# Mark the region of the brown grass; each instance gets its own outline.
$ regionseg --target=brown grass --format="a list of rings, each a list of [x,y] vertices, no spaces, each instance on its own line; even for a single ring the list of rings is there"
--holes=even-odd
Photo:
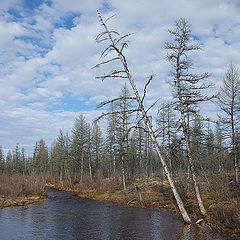
[[[2,174],[4,175],[0,175],[0,207],[12,206],[21,205],[27,205],[25,204],[36,202],[41,200],[44,193],[45,182],[42,177],[38,176],[18,175],[12,175]]]
[[[233,181],[232,180],[230,184],[229,175],[221,173],[215,176],[210,187],[208,191],[206,191],[208,196],[207,206],[209,214],[208,220],[210,225],[215,229],[221,232],[231,232],[235,236],[240,237],[240,186]]]

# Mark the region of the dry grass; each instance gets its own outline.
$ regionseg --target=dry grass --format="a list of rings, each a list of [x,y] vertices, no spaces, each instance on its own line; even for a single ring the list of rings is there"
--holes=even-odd
[[[229,175],[224,174],[220,174],[215,176],[208,191],[206,191],[208,196],[208,201],[206,201],[209,215],[208,220],[210,225],[217,230],[221,232],[231,232],[235,236],[240,237],[240,186],[235,183],[229,180]]]
[[[20,175],[9,175],[3,174],[5,175],[0,175],[0,207],[12,206],[21,205],[27,205],[25,204],[36,202],[41,200],[44,192],[45,182],[42,177],[38,176],[32,177],[34,176]]]
[[[207,219],[209,226],[218,231],[223,233],[227,232],[231,233],[235,237],[240,237],[240,186],[229,179],[234,179],[233,177],[229,177],[229,174],[221,173],[222,174],[212,175],[208,177],[208,183],[201,178],[200,187],[205,208],[208,214]],[[186,175],[182,174],[176,178],[176,183],[179,193],[182,198],[187,211],[194,220],[202,218],[195,196],[191,181],[187,181]]]

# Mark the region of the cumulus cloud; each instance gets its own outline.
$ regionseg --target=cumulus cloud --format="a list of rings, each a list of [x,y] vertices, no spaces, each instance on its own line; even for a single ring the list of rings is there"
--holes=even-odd
[[[98,21],[96,10],[100,9],[104,17],[117,13],[115,17],[109,22],[109,26],[122,34],[127,33],[133,33],[126,54],[132,74],[141,94],[148,77],[154,74],[154,78],[149,88],[146,104],[150,104],[159,97],[165,101],[171,98],[171,90],[168,84],[170,67],[165,58],[164,42],[169,41],[167,29],[173,25],[175,20],[181,17],[186,18],[192,25],[193,34],[204,50],[193,56],[194,65],[199,72],[212,72],[211,81],[220,87],[223,76],[231,60],[239,68],[240,57],[238,53],[240,48],[240,22],[239,15],[240,5],[238,0],[217,0],[213,1],[203,0],[173,0],[153,1],[105,0],[95,1],[63,0],[41,1],[36,5],[29,7],[20,0],[1,0],[0,5],[0,99],[0,122],[2,127],[0,137],[0,144],[7,148],[12,148],[18,142],[30,151],[35,141],[44,138],[49,143],[55,138],[59,128],[64,128],[69,131],[81,107],[88,120],[94,119],[100,113],[91,107],[106,99],[117,96],[125,81],[113,80],[99,81],[94,78],[99,75],[110,71],[113,66],[108,66],[92,70],[93,66],[99,62],[100,53],[106,45],[96,45],[95,40],[96,35],[102,31]],[[212,104],[205,108],[205,112],[210,111],[212,116],[216,115]],[[75,110],[67,100],[70,99],[81,106]],[[57,105],[59,110],[55,110]]]

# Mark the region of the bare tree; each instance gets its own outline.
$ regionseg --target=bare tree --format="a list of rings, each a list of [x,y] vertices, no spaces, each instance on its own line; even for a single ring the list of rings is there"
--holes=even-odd
[[[190,223],[191,221],[184,207],[184,205],[180,196],[178,193],[171,175],[167,165],[161,154],[160,149],[155,136],[150,119],[148,115],[148,109],[146,110],[144,106],[144,99],[146,95],[148,85],[151,83],[153,76],[150,77],[147,83],[144,88],[143,98],[140,95],[133,79],[129,70],[126,58],[123,52],[127,47],[128,45],[127,41],[125,40],[130,34],[123,35],[125,36],[120,36],[119,32],[109,30],[106,23],[110,18],[104,21],[99,12],[99,19],[100,23],[104,29],[103,32],[98,35],[96,39],[97,43],[104,42],[108,42],[108,47],[103,51],[101,56],[104,57],[110,56],[110,59],[105,60],[95,66],[96,67],[113,62],[120,61],[122,68],[121,70],[114,70],[107,74],[105,74],[97,78],[104,80],[108,78],[121,78],[128,79],[135,96],[135,98],[138,108],[137,110],[142,113],[142,118],[148,131],[160,160],[163,166],[166,175],[170,185],[183,218],[186,223]]]
[[[121,90],[121,94],[117,98],[107,101],[105,101],[99,104],[98,108],[99,108],[108,104],[111,104],[112,110],[105,113],[104,112],[99,116],[97,120],[102,119],[100,118],[108,116],[107,117],[111,116],[114,121],[114,126],[111,126],[111,132],[115,131],[115,137],[111,136],[112,140],[115,139],[115,143],[114,150],[118,150],[119,156],[120,158],[121,170],[123,189],[126,190],[126,160],[127,160],[126,156],[128,152],[128,146],[129,148],[128,139],[130,120],[131,114],[136,112],[138,110],[132,108],[132,101],[134,98],[130,96],[130,94],[126,84],[125,84]],[[115,161],[116,159],[114,157],[114,170],[115,168]]]
[[[190,144],[189,129],[188,124],[190,115],[197,112],[199,107],[199,103],[210,100],[210,97],[203,95],[202,91],[208,89],[211,85],[204,82],[205,79],[209,77],[209,73],[205,73],[201,75],[191,73],[190,71],[193,65],[192,61],[189,57],[189,54],[193,51],[199,50],[200,46],[196,44],[192,44],[190,37],[191,31],[191,27],[185,19],[181,19],[176,21],[173,29],[168,30],[173,39],[173,42],[166,42],[165,47],[168,51],[167,56],[168,61],[171,63],[173,69],[171,73],[172,75],[173,83],[171,83],[174,91],[173,96],[175,101],[174,104],[175,108],[180,114],[180,119],[181,127],[184,137],[186,145],[187,155],[190,168],[195,191],[201,213],[204,217],[206,215],[206,211],[204,207],[197,182],[193,161],[192,153]]]
[[[237,68],[231,62],[223,80],[223,87],[221,87],[218,96],[218,102],[220,109],[224,112],[225,116],[220,116],[220,122],[226,126],[225,131],[227,131],[228,135],[231,139],[232,143],[232,152],[234,157],[235,177],[237,184],[239,181],[239,169],[237,155],[237,131],[240,126],[240,77]]]
[[[179,124],[176,120],[175,112],[174,112],[170,103],[163,103],[162,107],[160,108],[158,112],[157,125],[158,129],[157,130],[157,134],[161,139],[162,143],[162,147],[164,151],[164,153],[167,157],[169,162],[169,167],[172,175],[173,175],[172,162],[171,149],[171,145],[173,134],[176,133]]]

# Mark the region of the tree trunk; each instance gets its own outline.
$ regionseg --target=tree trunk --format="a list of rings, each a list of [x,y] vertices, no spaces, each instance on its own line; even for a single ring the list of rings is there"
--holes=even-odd
[[[89,175],[92,182],[92,171],[91,160],[91,156],[89,156]]]
[[[82,149],[81,158],[81,185],[83,185],[83,178],[84,168],[83,164],[84,162],[84,158],[83,151]]]
[[[121,159],[121,163],[122,177],[123,189],[126,190],[126,179],[125,172],[124,161],[124,157],[122,153]]]
[[[114,150],[113,159],[113,172],[114,176],[113,174],[114,179],[114,183],[116,179],[116,159],[115,152]]]
[[[231,114],[231,121],[232,137],[233,153],[234,157],[234,161],[235,175],[235,180],[238,185],[239,179],[238,174],[239,176],[238,169],[238,162],[237,155],[236,138],[235,126],[234,115],[234,111],[233,107],[234,103],[234,98],[232,99]]]
[[[190,147],[190,143],[188,135],[186,126],[185,119],[183,112],[181,101],[180,99],[181,113],[182,119],[182,123],[183,131],[185,139],[187,151],[188,160],[192,177],[194,187],[197,200],[198,200],[198,204],[200,209],[201,214],[204,216],[206,216],[206,211],[204,206],[203,203],[197,182],[196,178],[195,171],[192,159],[192,155]]]
[[[151,126],[150,121],[147,115],[143,105],[136,87],[127,67],[127,62],[126,64],[125,59],[119,52],[119,57],[123,65],[126,72],[132,88],[136,97],[141,113],[142,113],[145,124],[148,130],[154,146],[157,152],[159,158],[161,162],[165,173],[172,190],[173,193],[179,209],[185,222],[187,223],[191,223],[191,221],[185,209],[184,205],[180,196],[178,193],[173,180],[169,171],[166,163],[162,156],[154,133]]]
[[[101,23],[104,27],[109,38],[111,42],[111,45],[118,55],[118,57],[120,60],[123,66],[125,72],[132,88],[134,92],[139,109],[141,111],[145,125],[149,133],[156,151],[164,169],[165,173],[170,185],[176,201],[181,214],[183,218],[186,223],[191,223],[191,221],[184,207],[184,205],[180,196],[178,193],[173,180],[169,171],[166,163],[161,154],[160,149],[158,144],[146,111],[137,89],[129,71],[125,57],[115,44],[116,42],[113,38],[106,25],[99,14],[100,21]]]
[[[69,173],[66,162],[64,168],[65,172],[65,176],[68,183],[68,186],[71,188],[73,188],[70,174]]]

